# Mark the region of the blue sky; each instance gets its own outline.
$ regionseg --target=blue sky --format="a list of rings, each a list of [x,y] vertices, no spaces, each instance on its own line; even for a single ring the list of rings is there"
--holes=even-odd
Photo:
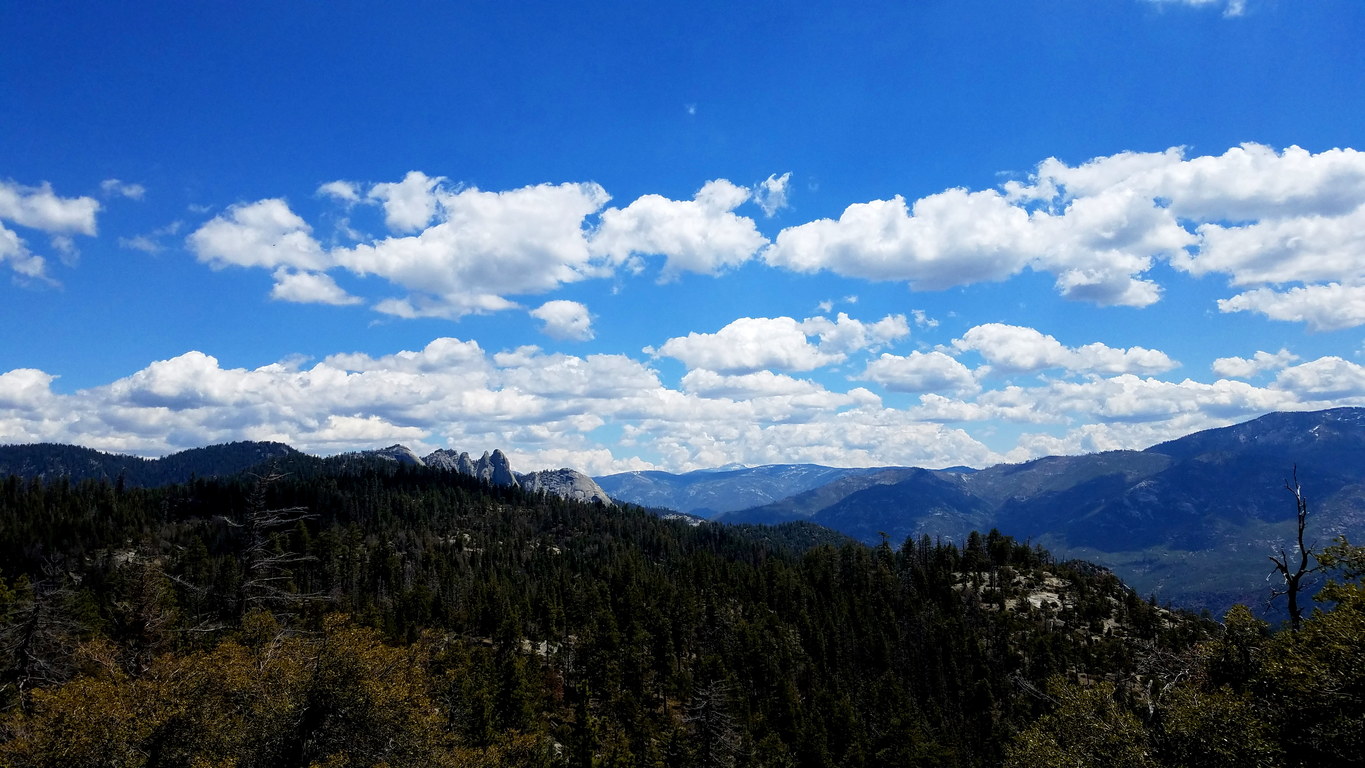
[[[1365,404],[1365,153],[1365,7],[1354,0],[1019,0],[1009,3],[960,1],[862,4],[559,3],[369,4],[0,3],[0,444],[55,440],[150,456],[225,440],[276,439],[321,455],[382,445],[508,451],[519,470],[570,465],[591,472],[808,461],[839,465],[983,465],[1050,454],[1137,447],[1278,410]]]

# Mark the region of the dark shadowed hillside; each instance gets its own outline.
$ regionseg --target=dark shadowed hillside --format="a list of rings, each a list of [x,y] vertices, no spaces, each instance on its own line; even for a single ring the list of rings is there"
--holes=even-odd
[[[299,454],[295,449],[281,443],[244,441],[191,449],[171,454],[158,459],[145,459],[128,455],[112,454],[76,446],[48,443],[0,446],[0,476],[9,475],[54,479],[63,477],[75,482],[86,480],[122,481],[126,486],[147,487],[184,482],[194,477],[214,477],[234,474],[270,461]]]

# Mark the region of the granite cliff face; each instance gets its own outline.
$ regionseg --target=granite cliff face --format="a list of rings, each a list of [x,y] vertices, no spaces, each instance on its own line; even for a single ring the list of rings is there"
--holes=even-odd
[[[556,470],[546,470],[520,475],[521,487],[528,491],[542,491],[568,499],[586,502],[596,502],[609,506],[614,504],[605,491],[590,477],[573,469],[564,468]]]
[[[424,457],[419,457],[406,446],[394,445],[387,448],[365,451],[360,454],[400,463],[446,470],[477,478],[498,487],[519,487],[530,492],[541,491],[572,500],[613,505],[612,499],[591,477],[572,469],[547,470],[523,474],[514,472],[506,455],[500,450],[486,451],[477,459],[472,458],[469,453],[440,448]]]
[[[524,475],[512,471],[512,463],[501,450],[483,454],[476,460],[467,453],[457,453],[447,448],[435,451],[422,460],[427,466],[459,473],[480,479],[495,486],[519,487],[529,491],[540,491],[581,502],[597,502],[609,506],[613,505],[612,499],[592,478],[574,469],[544,469],[540,472],[529,472]]]
[[[396,444],[385,448],[361,452],[365,455],[414,466],[425,466],[424,460],[420,458],[410,449],[400,444]]]
[[[497,486],[516,487],[520,485],[517,475],[511,470],[510,462],[500,449],[484,453],[478,460],[473,460],[467,452],[458,452],[448,449],[440,449],[422,459],[426,466],[453,471],[478,478]]]
[[[458,452],[447,449],[440,449],[423,458],[426,465],[435,468],[448,470],[463,474],[472,476],[476,474],[473,462],[467,452]]]
[[[499,450],[484,453],[478,460],[472,459],[468,453],[445,449],[440,449],[419,460],[427,466],[447,470],[479,478],[495,486],[518,487],[530,492],[542,491],[568,499],[586,502],[596,502],[613,506],[612,498],[591,478],[575,470],[567,468],[520,474],[513,471],[505,454]]]

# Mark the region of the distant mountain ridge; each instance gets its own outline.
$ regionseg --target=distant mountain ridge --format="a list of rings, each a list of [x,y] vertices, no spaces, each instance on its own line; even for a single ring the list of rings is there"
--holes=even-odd
[[[530,492],[541,491],[568,499],[586,502],[595,502],[610,506],[614,504],[612,497],[587,475],[571,468],[520,473],[514,472],[506,455],[500,449],[484,453],[479,459],[473,459],[468,452],[459,452],[449,449],[439,449],[424,457],[419,457],[406,446],[395,445],[385,448],[359,452],[354,456],[371,457],[416,466],[422,466],[451,471],[480,479],[494,486],[519,487]]]
[[[993,528],[1020,539],[1031,539],[1059,555],[1078,557],[1111,567],[1134,588],[1186,604],[1220,609],[1234,602],[1262,603],[1268,595],[1268,556],[1292,537],[1295,506],[1283,484],[1295,471],[1310,501],[1310,538],[1323,545],[1342,533],[1358,540],[1365,532],[1365,408],[1342,408],[1316,412],[1274,413],[1242,424],[1200,432],[1139,451],[1117,451],[1078,456],[1060,456],[967,472],[956,470],[894,470],[852,477],[781,501],[717,516],[721,521],[775,523],[800,519],[824,525],[872,544],[884,535],[893,543],[924,535],[961,540],[969,531]]]
[[[782,464],[756,467],[706,469],[680,474],[657,471],[636,471],[596,477],[595,482],[614,498],[647,507],[662,507],[701,517],[711,518],[726,513],[779,501],[795,495],[845,478],[882,472],[884,468],[837,468],[811,464]]]
[[[135,487],[150,487],[186,482],[196,477],[221,477],[256,469],[266,471],[270,463],[308,456],[282,443],[243,441],[191,449],[155,459],[108,453],[77,446],[47,443],[0,446],[0,477],[11,475],[50,480],[65,478],[73,482],[100,480]],[[519,474],[512,471],[509,461],[500,449],[485,453],[478,459],[443,448],[421,458],[405,446],[395,445],[384,448],[338,455],[325,461],[379,460],[448,470],[475,477],[497,486],[521,487],[529,491],[539,490],[572,499],[613,505],[612,498],[585,474],[568,468]]]
[[[570,469],[517,474],[501,450],[477,457],[444,449],[422,458],[402,445],[330,458],[322,461],[387,461],[445,469],[500,484],[610,505],[611,499],[733,523],[813,522],[868,543],[923,537],[962,540],[969,531],[995,529],[1020,539],[1030,539],[1064,557],[1078,557],[1109,567],[1143,594],[1155,593],[1184,605],[1219,609],[1233,602],[1260,603],[1267,594],[1268,555],[1287,543],[1293,529],[1294,505],[1283,483],[1296,471],[1310,504],[1310,541],[1320,545],[1343,533],[1358,541],[1365,536],[1365,408],[1342,408],[1313,412],[1274,413],[1239,425],[1199,432],[1143,450],[1053,457],[983,469],[845,468],[792,464],[685,473],[631,472],[594,479]],[[144,459],[55,444],[0,446],[0,475],[99,480],[143,486],[184,482],[194,477],[221,476],[309,457],[283,444],[241,442],[188,450],[159,459]]]
[[[194,477],[211,477],[235,474],[276,459],[304,455],[283,443],[242,441],[185,450],[156,459],[109,453],[72,445],[45,443],[0,446],[0,477],[10,475],[31,478],[55,479],[64,477],[74,482],[85,480],[103,480],[135,487],[147,487],[186,482]]]

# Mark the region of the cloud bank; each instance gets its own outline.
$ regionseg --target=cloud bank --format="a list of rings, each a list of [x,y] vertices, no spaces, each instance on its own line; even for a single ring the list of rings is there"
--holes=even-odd
[[[187,245],[200,261],[218,269],[231,266],[277,270],[272,297],[288,301],[351,304],[360,300],[343,293],[329,272],[379,278],[399,292],[373,302],[372,309],[392,316],[459,318],[468,314],[516,309],[519,297],[543,295],[579,281],[610,276],[618,270],[641,271],[650,257],[663,257],[658,279],[665,282],[685,273],[716,274],[752,259],[768,242],[750,218],[734,213],[735,207],[755,199],[755,191],[718,178],[703,185],[692,200],[671,200],[658,195],[644,195],[623,208],[605,207],[611,196],[595,183],[542,184],[498,192],[453,184],[447,179],[412,170],[400,181],[366,185],[341,179],[320,185],[317,196],[351,209],[360,204],[379,207],[388,235],[332,247],[324,246],[311,227],[280,197],[235,205],[189,234]],[[767,211],[785,205],[785,176],[761,184],[757,203]],[[549,323],[547,333],[560,333],[565,326]],[[341,234],[357,236],[348,226]]]
[[[1245,144],[1219,155],[1188,158],[1180,147],[1157,153],[1123,152],[1073,166],[1054,158],[1043,161],[1027,179],[1007,183],[997,190],[951,189],[910,202],[901,197],[849,205],[838,219],[822,219],[782,230],[762,256],[769,265],[800,272],[826,272],[873,281],[905,281],[915,290],[935,290],[1007,279],[1026,270],[1051,273],[1060,296],[1104,306],[1148,306],[1160,300],[1161,288],[1149,273],[1161,261],[1193,276],[1223,275],[1232,286],[1252,288],[1217,303],[1222,312],[1250,311],[1328,331],[1365,323],[1360,297],[1365,279],[1365,154],[1346,148],[1314,154],[1294,146],[1279,152],[1263,145]]]
[[[798,273],[826,272],[860,280],[904,282],[918,292],[1008,280],[1026,271],[1049,274],[1060,297],[1101,306],[1149,307],[1164,293],[1153,269],[1162,264],[1195,277],[1221,276],[1235,292],[1215,303],[1218,312],[1250,312],[1328,332],[1365,324],[1365,154],[1349,148],[1319,152],[1246,143],[1218,155],[1188,157],[1181,147],[1158,152],[1122,152],[1073,165],[1047,158],[1025,177],[988,190],[950,189],[913,200],[900,197],[849,204],[837,219],[819,219],[781,229],[770,240],[740,207],[751,203],[769,217],[786,207],[791,174],[775,175],[749,189],[720,178],[705,183],[689,201],[648,193],[622,207],[608,207],[609,193],[596,183],[544,184],[497,192],[466,187],[414,170],[395,183],[328,182],[317,194],[343,207],[372,206],[380,212],[388,235],[364,238],[346,225],[337,234],[360,240],[327,248],[282,198],[237,204],[192,232],[186,243],[201,261],[215,268],[235,266],[278,270],[274,298],[344,305],[361,302],[322,278],[327,272],[377,278],[396,292],[369,302],[374,310],[397,317],[450,317],[520,308],[523,297],[544,295],[576,282],[644,271],[657,263],[658,281],[669,282],[684,274],[719,275],[752,261]],[[46,189],[28,191],[28,208],[0,198],[0,219],[37,220],[29,210],[56,199]],[[73,221],[75,231],[93,232],[93,211],[83,218],[76,210],[63,219],[51,212],[43,222]]]
[[[336,354],[306,367],[291,360],[227,369],[207,350],[189,350],[99,386],[61,392],[57,373],[21,367],[0,374],[0,440],[77,442],[105,449],[152,454],[224,440],[276,438],[322,454],[400,441],[419,447],[505,448],[527,468],[573,457],[587,471],[799,461],[839,464],[979,465],[1046,454],[1137,447],[1276,410],[1365,404],[1365,368],[1345,356],[1248,349],[1189,370],[1160,348],[1122,345],[1016,324],[932,318],[922,309],[860,319],[834,311],[829,299],[815,316],[743,316],[670,337],[630,354],[564,354],[527,346],[496,350],[450,336],[388,355]],[[572,284],[648,272],[659,282],[765,268],[907,284],[913,291],[937,291],[1011,279],[1027,271],[1045,275],[1060,298],[1101,306],[1150,307],[1162,301],[1163,281],[1182,276],[1227,287],[1209,311],[1253,314],[1327,334],[1365,324],[1365,155],[1349,148],[1317,152],[1246,144],[1217,155],[1189,156],[1185,149],[1119,153],[1074,164],[1053,158],[993,190],[948,189],[916,199],[897,197],[849,204],[838,217],[793,224],[768,237],[753,216],[790,215],[787,173],[748,187],[714,178],[684,200],[649,194],[615,207],[603,186],[590,182],[539,184],[501,191],[482,190],[416,170],[390,182],[329,181],[311,200],[331,213],[305,217],[281,196],[230,205],[188,232],[186,246],[209,270],[260,269],[272,276],[271,298],[283,302],[366,307],[388,317],[457,319],[473,313],[524,310],[550,340],[585,343],[599,335],[588,305],[553,295]],[[94,237],[102,205],[93,198],[61,196],[49,186],[0,182],[0,260],[18,281],[48,281],[47,261],[27,244],[36,235],[64,254],[75,237]],[[111,178],[100,186],[106,196],[137,199],[146,190]],[[174,224],[126,247],[154,253]],[[937,345],[920,336],[943,333]]]
[[[993,324],[975,326],[941,350],[877,353],[879,346],[906,339],[905,320],[894,316],[870,323],[841,315],[834,318],[741,318],[714,333],[668,339],[656,354],[677,356],[690,370],[673,384],[650,361],[617,354],[567,355],[527,346],[493,353],[473,341],[442,337],[419,349],[378,356],[339,353],[311,364],[283,361],[252,368],[225,368],[214,356],[195,350],[157,362],[109,383],[68,393],[57,391],[55,375],[28,367],[0,373],[0,440],[7,442],[59,441],[147,455],[231,440],[280,440],[319,454],[404,442],[416,448],[504,449],[525,469],[568,463],[594,473],[653,468],[686,470],[730,463],[812,462],[836,465],[984,465],[1057,453],[1134,448],[1273,411],[1365,404],[1365,367],[1333,355],[1300,363],[1289,351],[1218,360],[1216,381],[1162,380],[1152,374],[1175,364],[1160,351],[1090,343],[1069,348],[1037,329]],[[858,362],[849,385],[837,389],[801,373]],[[1003,371],[1027,375],[991,389],[982,384]],[[1012,423],[1016,436],[1002,444],[994,434]],[[575,317],[575,308],[552,307],[541,314]],[[887,402],[890,397],[912,398],[903,406]],[[769,340],[763,348],[747,343],[756,337]],[[1237,379],[1264,377],[1262,385]]]

